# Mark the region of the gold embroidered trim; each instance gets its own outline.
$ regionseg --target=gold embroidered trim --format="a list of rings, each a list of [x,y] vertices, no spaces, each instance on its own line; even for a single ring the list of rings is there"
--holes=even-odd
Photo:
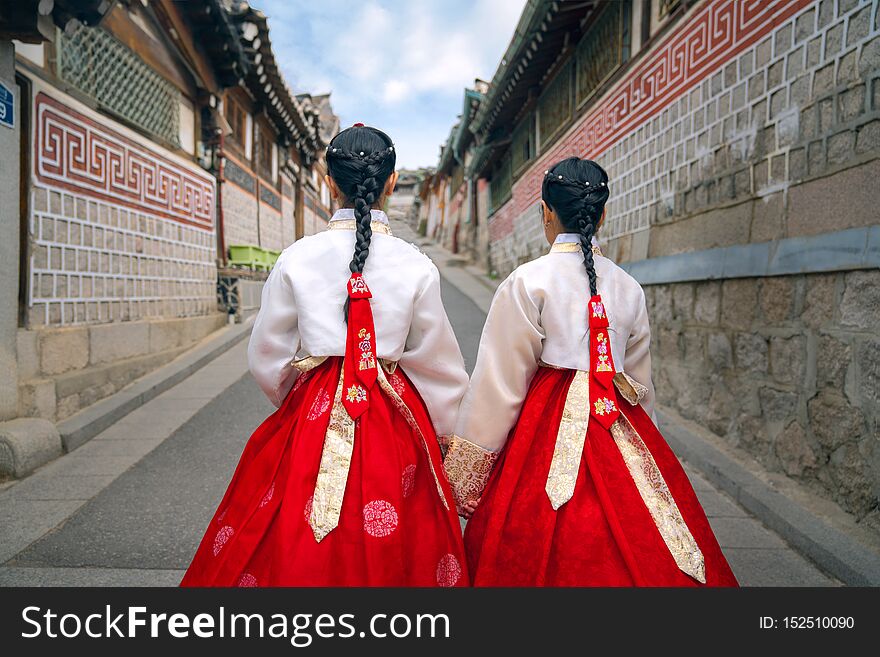
[[[571,498],[574,491],[587,432],[589,416],[589,372],[578,370],[572,380],[567,393],[545,489],[553,507],[556,511]]]
[[[684,572],[702,583],[706,583],[704,557],[685,522],[677,505],[653,457],[643,440],[625,416],[621,415],[611,428],[611,433],[632,477],[634,482],[662,537],[679,568]]]
[[[328,222],[328,230],[356,230],[357,225],[355,219],[349,220],[336,220]],[[372,232],[388,235],[393,235],[389,226],[379,221],[371,221],[371,226]]]
[[[615,373],[613,379],[614,383],[621,395],[633,406],[637,405],[644,397],[648,391],[647,387],[638,382],[623,371]]]
[[[329,424],[325,437],[309,521],[315,538],[318,543],[338,526],[343,498],[352,457],[355,428],[355,422],[349,415],[342,403],[343,383],[343,374],[341,369],[333,401]]]
[[[438,476],[433,464],[427,442],[419,426],[412,413],[400,396],[388,380],[383,369],[379,367],[377,380],[383,392],[388,396],[414,432],[421,438],[423,446],[425,450],[429,468],[434,479],[437,490],[444,508],[449,509],[449,506],[445,496]]]
[[[550,253],[580,253],[582,250],[580,243],[574,242],[556,242],[551,246]],[[592,245],[591,249],[594,255],[601,256],[603,255],[600,248],[596,245]]]
[[[569,369],[571,368],[566,368],[559,366],[547,363],[545,361],[541,360],[538,363],[540,367],[545,367],[547,368],[559,370]]]
[[[443,466],[451,486],[458,509],[466,502],[480,499],[498,456],[498,452],[491,452],[457,435],[452,435],[449,439],[449,444]]]
[[[300,373],[304,374],[314,369],[322,364],[327,360],[327,356],[310,356],[294,361],[293,366],[300,371]]]

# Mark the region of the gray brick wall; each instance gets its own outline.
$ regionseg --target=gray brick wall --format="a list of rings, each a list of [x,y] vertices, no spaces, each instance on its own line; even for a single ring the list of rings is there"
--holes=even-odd
[[[31,245],[28,321],[30,327],[99,323],[163,317],[167,318],[203,315],[216,311],[215,289],[214,232],[79,195],[34,185],[31,192],[32,215],[29,228]]]

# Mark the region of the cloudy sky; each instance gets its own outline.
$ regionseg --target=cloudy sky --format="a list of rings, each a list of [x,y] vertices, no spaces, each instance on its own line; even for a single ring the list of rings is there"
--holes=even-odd
[[[473,85],[474,78],[491,79],[511,39],[526,0],[251,0],[251,5],[263,11],[268,17],[273,49],[290,86],[295,92],[332,93],[332,103],[344,127],[358,121],[384,129],[394,139],[398,152],[398,166],[409,168],[436,164],[440,148],[462,108],[464,87]]]

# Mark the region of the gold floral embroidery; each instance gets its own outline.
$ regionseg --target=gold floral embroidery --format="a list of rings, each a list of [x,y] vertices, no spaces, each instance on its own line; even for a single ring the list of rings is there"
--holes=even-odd
[[[625,416],[621,415],[611,428],[611,433],[639,492],[673,558],[680,569],[700,582],[705,583],[705,565],[703,555],[685,522],[679,509],[654,459],[645,443]]]
[[[589,415],[587,411],[589,404],[589,372],[578,370],[575,374],[567,393],[545,489],[554,509],[557,510],[571,498],[574,491],[587,432]]]
[[[598,354],[597,358],[596,371],[598,372],[613,371],[613,367],[610,363],[609,356],[609,347],[607,334],[603,331],[598,331],[596,335],[597,347],[596,347]]]
[[[613,381],[618,390],[621,394],[631,405],[636,406],[644,397],[648,391],[647,387],[641,384],[624,372],[617,372],[614,376]]]
[[[365,328],[361,328],[358,333],[359,341],[358,347],[361,352],[359,364],[359,370],[363,370],[375,368],[376,364],[374,354],[372,353],[371,334],[367,332]]]
[[[352,456],[355,430],[355,423],[349,415],[342,403],[343,377],[340,371],[339,381],[336,388],[327,431],[325,437],[309,520],[315,539],[319,542],[337,527]]]
[[[356,230],[356,222],[353,218],[349,220],[336,220],[329,222],[328,227],[329,230]],[[371,229],[373,233],[378,233],[388,235],[392,235],[390,227],[382,222],[372,221],[371,224]]]
[[[413,431],[421,438],[423,446],[425,450],[429,468],[434,479],[437,490],[444,508],[450,509],[433,463],[427,442],[418,424],[409,408],[388,380],[383,369],[381,367],[378,371],[378,382],[382,391],[387,395]]]
[[[452,435],[449,440],[449,444],[443,466],[451,486],[456,503],[459,508],[466,502],[479,499],[482,494],[498,456],[498,452],[491,452],[467,440],[456,435]]]
[[[594,405],[596,414],[600,416],[610,413],[614,412],[616,409],[616,405],[611,399],[607,398],[600,398],[595,401]]]
[[[362,386],[358,385],[353,385],[346,391],[346,397],[347,401],[355,403],[365,401],[367,397],[367,392]]]
[[[579,242],[557,242],[552,245],[550,251],[552,253],[578,253],[582,252],[582,248]],[[601,256],[603,255],[600,248],[594,244],[591,248],[592,253],[597,256]]]

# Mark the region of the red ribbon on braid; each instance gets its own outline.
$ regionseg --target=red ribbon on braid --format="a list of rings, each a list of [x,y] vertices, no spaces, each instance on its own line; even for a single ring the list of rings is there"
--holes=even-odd
[[[343,389],[342,402],[351,418],[356,419],[366,411],[369,405],[369,394],[378,376],[375,346],[375,333],[373,316],[370,303],[371,293],[361,273],[353,273],[348,282],[349,305],[346,348],[343,366]]]
[[[589,393],[590,413],[604,428],[610,428],[620,415],[613,388],[613,379],[615,372],[608,329],[608,320],[606,311],[600,295],[591,297],[588,306],[590,341],[590,375]]]

